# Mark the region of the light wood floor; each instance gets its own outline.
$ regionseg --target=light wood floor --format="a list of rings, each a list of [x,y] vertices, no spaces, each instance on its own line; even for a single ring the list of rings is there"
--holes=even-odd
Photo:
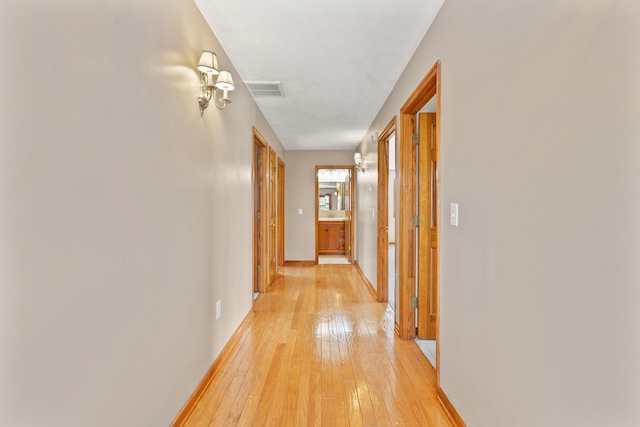
[[[385,310],[385,304],[376,303],[352,265],[319,265],[314,267],[286,267],[267,293],[259,296],[254,305],[254,314],[244,330],[237,351],[219,369],[185,425],[200,426],[451,426],[436,399],[435,371],[413,341],[403,341],[393,337],[393,312]]]

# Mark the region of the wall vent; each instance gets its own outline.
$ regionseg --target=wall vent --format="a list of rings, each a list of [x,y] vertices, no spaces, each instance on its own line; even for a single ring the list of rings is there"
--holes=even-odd
[[[255,97],[284,97],[284,93],[282,89],[282,85],[280,81],[244,81],[245,84],[249,90],[251,94]]]

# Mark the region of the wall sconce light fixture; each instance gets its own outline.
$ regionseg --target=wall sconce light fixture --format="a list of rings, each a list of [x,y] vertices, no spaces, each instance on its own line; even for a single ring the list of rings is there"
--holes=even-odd
[[[365,170],[364,166],[364,162],[362,158],[361,153],[357,152],[354,155],[354,162],[356,170],[358,170],[362,172],[364,175]]]
[[[230,71],[219,70],[217,60],[216,54],[209,51],[203,51],[199,60],[197,68],[200,72],[200,93],[198,96],[198,102],[201,116],[212,100],[218,109],[224,109],[231,101],[228,96],[228,91],[232,91],[235,88]],[[223,90],[223,96],[217,100],[217,90]],[[214,76],[217,76],[217,78],[214,83]]]

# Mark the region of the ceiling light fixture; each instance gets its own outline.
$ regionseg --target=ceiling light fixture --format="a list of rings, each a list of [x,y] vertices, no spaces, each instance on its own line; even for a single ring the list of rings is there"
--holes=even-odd
[[[219,70],[217,61],[217,57],[215,53],[208,51],[203,51],[199,60],[197,68],[200,73],[200,93],[198,96],[198,102],[201,116],[212,100],[218,109],[224,109],[231,101],[228,96],[228,91],[232,91],[235,88],[230,71]],[[224,91],[222,98],[217,99],[217,89]],[[218,76],[216,80],[214,81],[214,76]]]

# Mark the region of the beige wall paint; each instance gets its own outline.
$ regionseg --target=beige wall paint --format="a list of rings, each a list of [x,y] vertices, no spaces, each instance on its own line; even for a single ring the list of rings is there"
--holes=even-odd
[[[251,213],[251,128],[254,124],[282,157],[285,152],[241,83],[231,95],[233,102],[224,112],[210,106],[201,119],[196,100],[199,82],[195,66],[202,49],[216,50],[222,67],[230,68],[239,84],[241,80],[191,0],[27,2],[10,0],[0,3],[0,205],[0,426],[162,426],[170,423],[251,307]],[[222,299],[222,318],[215,321],[214,305]]]
[[[460,204],[460,228],[443,225],[441,233],[441,385],[469,426],[631,426],[640,424],[640,315],[638,310],[640,274],[637,267],[640,248],[640,170],[639,163],[640,113],[640,3],[629,1],[548,0],[533,2],[447,0],[422,43],[369,131],[381,131],[437,60],[442,60],[441,159],[441,217],[447,219],[451,202]],[[375,251],[374,247],[356,245],[366,251]]]
[[[286,152],[285,187],[285,261],[301,260],[306,261],[315,259],[315,165],[329,165],[352,166],[354,151],[329,151],[293,150]],[[303,215],[297,215],[300,207],[303,211]]]
[[[377,251],[377,231],[378,211],[377,202],[378,180],[378,166],[377,145],[372,142],[371,135],[367,135],[356,150],[361,153],[364,162],[365,172],[356,172],[356,225],[355,260],[373,287],[377,290]]]

